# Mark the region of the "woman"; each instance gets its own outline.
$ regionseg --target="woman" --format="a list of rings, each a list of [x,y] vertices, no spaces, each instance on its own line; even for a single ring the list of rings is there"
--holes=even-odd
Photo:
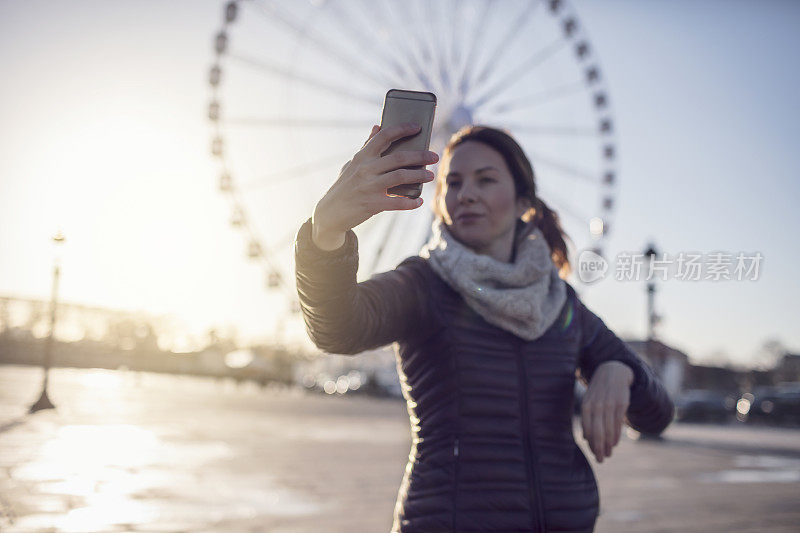
[[[332,353],[353,354],[396,341],[397,369],[411,421],[413,443],[395,507],[392,532],[477,531],[592,532],[600,505],[594,473],[573,437],[572,420],[576,371],[589,384],[581,406],[582,431],[599,463],[619,441],[623,421],[647,434],[659,434],[673,418],[673,404],[647,365],[584,306],[564,277],[569,273],[567,250],[558,218],[537,195],[533,169],[519,145],[506,132],[477,125],[457,131],[445,148],[435,189],[433,236],[417,256],[407,258],[394,269],[356,284],[358,260],[356,236],[352,228],[382,210],[416,209],[422,200],[386,196],[386,188],[402,183],[433,181],[431,171],[400,168],[437,162],[436,153],[404,151],[381,157],[392,141],[416,132],[412,125],[373,129],[363,148],[343,168],[339,177],[298,232],[295,248],[297,286],[308,334],[318,347]]]

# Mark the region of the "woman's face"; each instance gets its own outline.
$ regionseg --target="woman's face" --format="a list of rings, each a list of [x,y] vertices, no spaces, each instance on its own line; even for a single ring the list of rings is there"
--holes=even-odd
[[[466,141],[455,148],[444,162],[444,182],[439,201],[443,203],[444,221],[456,239],[481,254],[499,247],[510,250],[513,245],[514,233],[516,222],[528,208],[530,204],[525,198],[517,198],[513,177],[501,154],[486,144],[476,141]]]

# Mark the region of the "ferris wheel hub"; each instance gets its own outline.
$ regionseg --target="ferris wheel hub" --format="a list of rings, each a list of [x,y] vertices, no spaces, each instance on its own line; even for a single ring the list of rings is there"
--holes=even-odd
[[[449,119],[446,121],[447,125],[447,129],[451,132],[455,132],[465,126],[473,124],[473,115],[472,110],[463,104],[459,104],[450,114]]]

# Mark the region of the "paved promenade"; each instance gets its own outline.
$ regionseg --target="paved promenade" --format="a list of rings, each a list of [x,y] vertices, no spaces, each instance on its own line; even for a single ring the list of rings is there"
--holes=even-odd
[[[27,415],[27,408],[39,396],[40,369],[0,365],[0,532],[265,532],[276,533],[345,532],[388,532],[397,491],[410,447],[409,424],[404,402],[398,400],[315,395],[298,390],[236,385],[230,381],[93,370],[57,369],[51,372],[50,396],[58,409]],[[800,430],[723,426],[672,424],[662,441],[637,441],[634,434],[625,435],[611,458],[598,465],[587,451],[600,485],[601,509],[596,532],[800,532]]]

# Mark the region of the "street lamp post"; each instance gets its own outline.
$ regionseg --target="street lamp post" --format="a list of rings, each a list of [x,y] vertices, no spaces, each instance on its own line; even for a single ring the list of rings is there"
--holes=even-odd
[[[58,286],[60,274],[60,247],[65,241],[65,237],[60,229],[52,238],[56,251],[54,262],[53,277],[50,311],[50,329],[46,342],[43,357],[43,377],[42,390],[39,399],[30,407],[29,412],[33,413],[40,410],[56,408],[50,400],[47,392],[49,373],[57,312],[57,302]]]
[[[647,257],[648,276],[646,288],[647,294],[647,338],[645,344],[645,353],[648,360],[648,364],[653,365],[655,360],[655,328],[658,318],[655,312],[655,304],[654,304],[656,288],[654,276],[649,275],[653,272],[652,266],[658,252],[657,251],[654,244],[650,242],[643,254]],[[639,437],[644,440],[654,440],[659,441],[664,439],[661,435],[653,435],[648,433],[642,432]]]
[[[647,337],[648,355],[650,355],[650,345],[655,338],[655,326],[657,319],[654,306],[654,301],[656,289],[654,276],[649,278],[647,284]],[[658,253],[654,244],[650,243],[644,253],[648,259],[648,273],[652,271],[652,263]]]

